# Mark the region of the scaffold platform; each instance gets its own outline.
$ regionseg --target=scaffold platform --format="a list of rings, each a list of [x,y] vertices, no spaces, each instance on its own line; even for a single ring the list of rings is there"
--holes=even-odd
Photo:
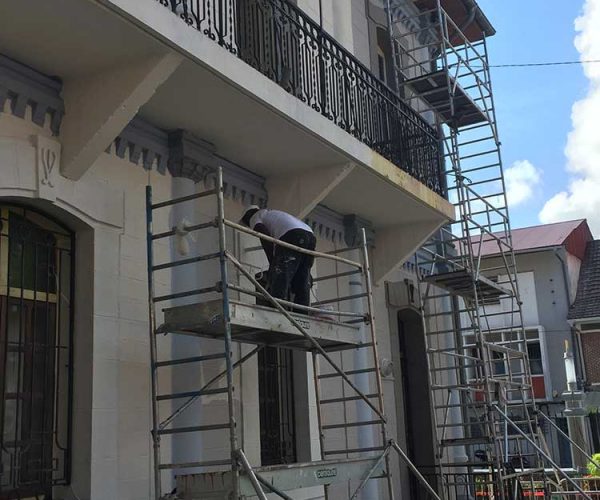
[[[385,469],[379,457],[362,458],[335,460],[328,460],[253,468],[254,472],[267,493],[272,491],[287,492],[308,487],[327,486],[364,478],[369,475],[378,476],[385,474]],[[186,492],[186,500],[204,500],[208,498],[225,498],[233,492],[232,472],[190,474],[177,476],[177,490]],[[240,497],[255,497],[256,493],[254,486],[247,476],[241,476],[239,490]]]
[[[277,310],[270,307],[230,300],[229,309],[232,341],[298,350],[311,351],[315,348],[298,329]],[[213,338],[222,339],[224,334],[223,308],[222,299],[164,309],[165,322],[157,329],[158,333],[174,333]],[[292,313],[292,317],[301,324],[305,331],[326,351],[330,352],[359,347],[359,327],[321,317]]]
[[[510,290],[481,275],[474,276],[466,270],[457,270],[452,272],[432,274],[424,278],[423,281],[444,289],[452,294],[471,299],[475,299],[475,289],[480,298],[487,299],[496,298],[512,295]]]
[[[216,187],[195,194],[153,203],[151,185],[146,191],[149,330],[151,365],[154,500],[236,499],[256,498],[264,500],[272,493],[284,499],[290,498],[285,491],[317,487],[329,498],[356,500],[368,482],[374,482],[388,500],[394,499],[390,453],[397,454],[425,490],[436,500],[441,499],[395,440],[388,437],[374,311],[373,292],[366,233],[363,228],[357,246],[338,249],[329,253],[305,249],[274,238],[227,219],[225,213],[223,174],[220,168],[216,171]],[[252,456],[250,461],[243,450],[249,440],[240,431],[244,413],[244,397],[261,398],[258,384],[242,392],[239,371],[251,359],[259,357],[273,347],[275,351],[298,350],[311,353],[312,360],[307,360],[305,377],[314,387],[314,416],[317,424],[318,448],[309,450],[312,461],[295,463],[297,456],[279,456],[275,462],[262,458],[264,442],[260,442],[261,457]],[[346,295],[339,286],[331,287],[332,293],[309,305],[302,305],[272,296],[256,274],[256,266],[243,261],[241,247],[227,245],[230,230],[230,240],[240,242],[242,233],[335,265],[335,273],[316,277],[319,282],[332,281],[351,276],[360,283],[363,291]],[[191,252],[168,255],[155,262],[155,245],[162,241],[202,232],[205,241],[218,241],[220,251],[204,254],[201,244]],[[215,219],[173,227],[175,208],[205,198],[215,198]],[[220,447],[197,447],[182,459],[170,453],[177,438],[184,440],[184,436],[210,436]],[[168,273],[178,268],[177,277],[212,261],[219,271],[218,282],[214,282],[215,273],[193,289],[187,280],[174,279]],[[372,443],[362,443],[354,437],[357,428],[372,429]],[[343,350],[361,353],[359,362],[346,363]],[[189,376],[189,370],[205,370],[213,377]],[[273,425],[258,421],[253,430],[257,434]],[[358,300],[361,304],[357,310],[344,310],[344,304]],[[182,381],[181,390],[172,383],[177,375]],[[360,256],[354,261],[339,254],[356,254]],[[180,347],[187,354],[178,356],[172,346]],[[208,353],[204,349],[206,339],[213,339]],[[243,354],[243,344],[254,344],[253,348]],[[215,402],[214,395],[228,395]],[[183,342],[176,341],[177,337],[189,337]],[[159,210],[164,213],[155,219],[154,214]],[[157,284],[161,286],[161,294],[156,293]],[[169,444],[163,452],[163,439]]]
[[[485,122],[489,119],[472,97],[468,94],[448,71],[442,70],[405,81],[405,84],[409,86],[438,113],[438,115],[445,123],[454,128],[463,127]]]

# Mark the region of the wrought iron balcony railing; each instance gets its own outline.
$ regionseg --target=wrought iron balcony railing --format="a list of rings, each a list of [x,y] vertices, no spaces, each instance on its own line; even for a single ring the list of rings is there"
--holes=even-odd
[[[164,6],[179,16],[182,20],[237,56],[377,152],[437,193],[445,194],[439,138],[437,132],[394,92],[378,79],[355,57],[324,31],[300,9],[286,0],[157,0]]]

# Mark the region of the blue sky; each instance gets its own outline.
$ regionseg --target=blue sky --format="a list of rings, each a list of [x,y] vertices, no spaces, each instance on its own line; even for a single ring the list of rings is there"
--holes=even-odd
[[[574,103],[586,97],[590,83],[581,65],[526,68],[495,68],[492,73],[500,135],[503,146],[503,157],[505,168],[524,160],[530,162],[539,174],[539,180],[532,183],[531,197],[511,209],[513,228],[540,223],[540,212],[548,200],[558,193],[567,190],[573,174],[566,171],[567,160],[565,150],[568,135],[572,128],[571,111]],[[499,64],[579,60],[581,55],[573,44],[576,33],[574,21],[583,11],[585,0],[479,0],[480,5],[497,30],[497,35],[489,40],[490,64]],[[546,215],[543,220],[579,217],[576,210],[572,213]],[[587,0],[592,3],[600,4],[595,0]]]

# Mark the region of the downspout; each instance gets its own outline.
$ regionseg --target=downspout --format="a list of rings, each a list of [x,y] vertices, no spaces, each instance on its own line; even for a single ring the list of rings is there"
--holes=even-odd
[[[585,394],[579,387],[581,379],[582,370],[580,361],[578,356],[573,353],[579,352],[578,342],[576,340],[576,329],[570,324],[571,342],[573,350],[569,352],[568,346],[568,342],[565,343],[565,364],[567,380],[567,390],[562,394],[565,399],[565,415],[568,415],[567,422],[569,435],[573,441],[577,446],[571,444],[571,455],[574,468],[581,468],[585,467],[587,460],[586,454],[589,448],[586,437],[587,433],[587,428],[585,414]],[[565,251],[563,247],[554,248],[554,253],[561,264],[565,289],[568,303],[567,312],[571,305],[571,293],[568,272],[566,262],[561,254]],[[569,375],[569,361],[572,361],[572,376]],[[580,449],[586,450],[586,453],[581,454]]]
[[[565,249],[562,247],[558,247],[553,250],[556,257],[560,262],[562,271],[564,286],[568,303],[568,310],[572,303],[572,294],[569,279],[567,265],[565,260],[561,254]],[[579,352],[579,343],[573,326],[571,325],[570,331],[571,335],[571,345],[573,345],[575,352]],[[581,362],[578,356],[574,356],[575,360],[575,368],[579,379],[582,380],[582,371]]]

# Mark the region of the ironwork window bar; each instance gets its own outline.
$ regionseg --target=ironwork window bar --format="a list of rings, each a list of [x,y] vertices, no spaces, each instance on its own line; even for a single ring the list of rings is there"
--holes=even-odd
[[[0,387],[2,394],[0,401],[0,498],[19,498],[43,495],[50,497],[53,486],[68,484],[70,479],[71,457],[72,355],[72,327],[73,255],[74,241],[72,233],[54,220],[29,208],[5,205],[0,208]]]

